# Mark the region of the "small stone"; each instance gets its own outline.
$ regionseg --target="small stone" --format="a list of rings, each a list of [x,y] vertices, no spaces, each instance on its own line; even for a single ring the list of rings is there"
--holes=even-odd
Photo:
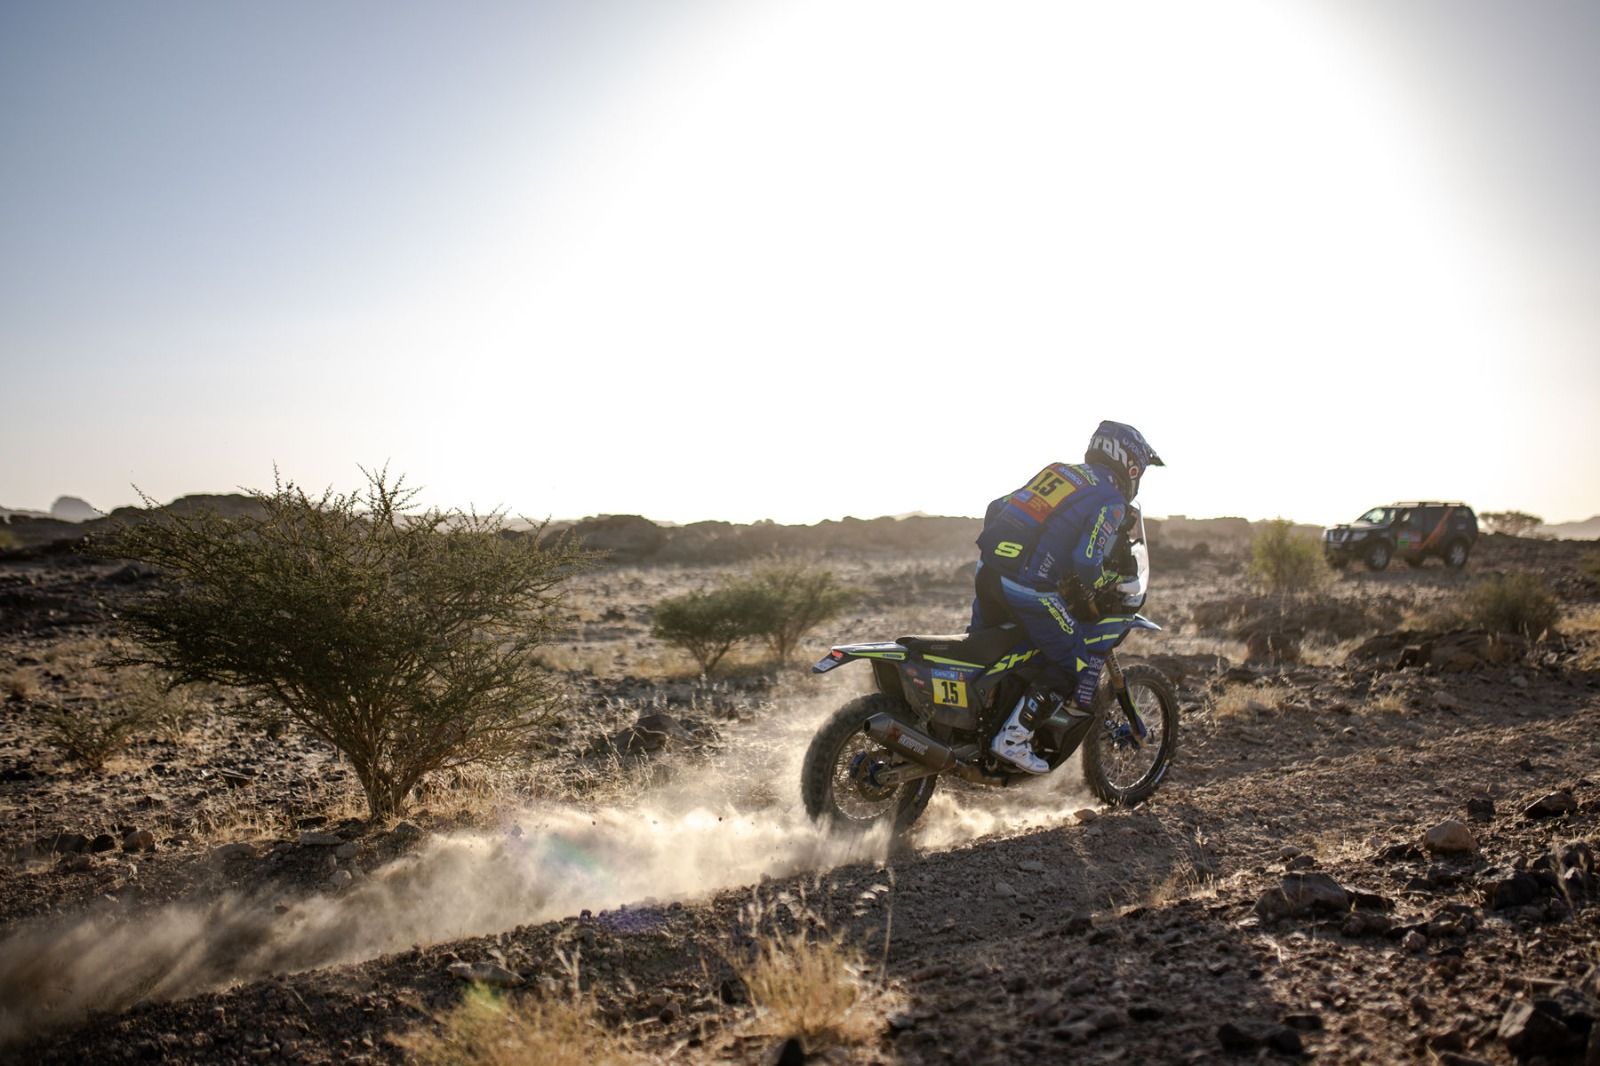
[[[786,1039],[772,1049],[767,1058],[768,1063],[772,1066],[804,1066],[807,1058],[803,1045],[798,1038],[791,1037]]]
[[[209,854],[212,859],[220,861],[228,861],[238,859],[255,859],[258,853],[255,845],[248,842],[236,842],[215,847]]]
[[[1016,889],[1005,880],[999,880],[995,882],[993,893],[996,897],[1004,899],[1014,898],[1017,894]]]
[[[300,832],[299,839],[299,845],[307,847],[337,847],[345,842],[342,838],[334,834],[311,830]]]
[[[1322,1016],[1314,1012],[1297,1012],[1284,1015],[1283,1024],[1288,1027],[1303,1031],[1319,1031],[1323,1029],[1324,1023]]]
[[[1099,812],[1093,809],[1087,808],[1073,812],[1074,821],[1078,824],[1086,824],[1095,821],[1099,816]]]
[[[353,882],[353,875],[349,870],[339,869],[333,872],[328,879],[328,884],[335,889],[344,888]]]
[[[404,846],[421,838],[425,834],[419,827],[411,823],[403,821],[397,824],[388,835],[389,840],[399,846]]]
[[[1294,871],[1298,871],[1310,869],[1316,865],[1316,861],[1314,857],[1308,854],[1301,854],[1291,858],[1287,864],[1287,869]]]
[[[1045,864],[1036,860],[1023,860],[1016,863],[1016,868],[1021,872],[1035,874],[1042,874],[1046,872],[1046,868]]]
[[[1442,855],[1469,855],[1477,852],[1477,843],[1471,832],[1465,824],[1454,819],[1449,819],[1429,829],[1424,836],[1423,845],[1429,852]]]
[[[1303,854],[1303,849],[1293,845],[1285,845],[1279,848],[1278,856],[1281,860],[1289,860],[1297,857]]]
[[[100,853],[116,849],[118,845],[117,839],[109,833],[103,833],[96,836],[89,845],[89,850],[94,853]]]
[[[1548,794],[1529,806],[1524,811],[1524,816],[1531,819],[1557,817],[1573,813],[1577,810],[1577,805],[1571,792],[1566,790],[1558,790]]]
[[[1274,1050],[1281,1054],[1288,1056],[1300,1056],[1304,1054],[1303,1040],[1298,1032],[1292,1028],[1280,1027],[1269,1032],[1265,1039],[1265,1043]]]
[[[497,987],[515,987],[523,984],[524,980],[520,975],[496,963],[490,962],[458,962],[447,966],[447,973],[461,980]]]
[[[156,843],[153,833],[148,830],[134,830],[124,835],[122,843],[122,851],[126,853],[153,852],[156,848]]]
[[[915,1027],[918,1020],[915,1014],[905,1011],[898,1011],[890,1014],[886,1020],[888,1028],[892,1034],[896,1034],[907,1031]]]
[[[1402,941],[1402,946],[1407,952],[1415,954],[1426,951],[1428,943],[1427,938],[1420,932],[1415,929],[1406,934]]]
[[[1349,910],[1350,894],[1327,874],[1318,872],[1299,872],[1286,874],[1279,886],[1260,895],[1255,905],[1255,913],[1266,920],[1310,914],[1314,912],[1337,913]]]
[[[358,852],[358,845],[353,842],[347,842],[335,847],[333,855],[340,860],[346,860],[354,858]]]
[[[1583,1048],[1583,1036],[1567,1026],[1561,1019],[1528,1002],[1514,1002],[1507,1008],[1498,1028],[1498,1036],[1513,1053],[1521,1057],[1540,1055],[1553,1057],[1566,1055]]]
[[[1495,810],[1493,800],[1488,797],[1473,797],[1468,800],[1466,806],[1466,812],[1469,819],[1474,822],[1485,823],[1492,821]]]
[[[1231,1022],[1225,1022],[1216,1029],[1216,1037],[1225,1050],[1236,1052],[1244,1052],[1253,1051],[1261,1045],[1262,1038],[1245,1030]]]

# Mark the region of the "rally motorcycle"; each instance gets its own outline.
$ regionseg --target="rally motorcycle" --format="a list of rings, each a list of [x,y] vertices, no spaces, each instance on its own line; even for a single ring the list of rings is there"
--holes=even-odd
[[[1139,614],[1148,589],[1149,566],[1142,519],[1136,515],[1118,547],[1124,561],[1117,571],[1127,575],[1102,602],[1121,613],[1102,617],[1099,621],[1126,623],[1105,656],[1103,675],[1087,710],[1059,697],[1044,697],[1033,681],[1044,660],[1020,626],[1011,623],[953,636],[906,636],[894,641],[839,645],[813,666],[813,673],[824,673],[857,659],[871,662],[877,691],[849,702],[827,719],[810,744],[802,767],[802,795],[809,816],[832,830],[855,834],[885,824],[896,834],[907,831],[926,808],[940,776],[950,774],[979,785],[1008,786],[1036,778],[989,753],[990,742],[1020,700],[1049,699],[1033,737],[1034,750],[1055,773],[1081,746],[1084,779],[1095,795],[1108,804],[1131,805],[1149,798],[1160,783],[1176,753],[1179,705],[1171,681],[1149,665],[1120,666],[1114,650],[1136,629],[1160,631],[1160,626]]]

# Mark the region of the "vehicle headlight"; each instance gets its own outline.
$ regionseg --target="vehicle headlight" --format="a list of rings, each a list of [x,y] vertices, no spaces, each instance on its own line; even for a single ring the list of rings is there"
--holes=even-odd
[[[1350,535],[1351,540],[1358,540],[1363,539],[1368,535],[1366,531],[1353,531]]]

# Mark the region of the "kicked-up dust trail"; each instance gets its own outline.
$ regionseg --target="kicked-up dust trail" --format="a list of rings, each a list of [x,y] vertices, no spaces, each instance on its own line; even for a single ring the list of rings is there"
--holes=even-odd
[[[174,904],[129,916],[101,913],[29,923],[0,941],[0,1046],[81,1017],[86,1010],[117,1011],[143,999],[176,998],[263,976],[364,959],[418,944],[430,944],[637,902],[695,898],[760,880],[888,857],[887,835],[850,841],[824,835],[806,818],[798,793],[800,761],[820,718],[849,695],[841,692],[826,697],[780,698],[764,722],[735,731],[711,763],[677,765],[670,779],[625,804],[595,809],[574,805],[542,805],[521,811],[512,831],[454,833],[431,838],[412,853],[388,863],[343,892],[288,901],[230,894],[206,904]],[[1001,791],[942,788],[914,838],[918,847],[938,850],[998,832],[1059,823],[1086,802],[1073,769],[1021,789]]]

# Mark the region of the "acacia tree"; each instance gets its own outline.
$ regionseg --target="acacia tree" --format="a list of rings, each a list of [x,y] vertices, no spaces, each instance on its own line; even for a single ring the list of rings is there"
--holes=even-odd
[[[1479,517],[1490,532],[1507,534],[1512,536],[1523,537],[1531,535],[1537,527],[1543,523],[1543,517],[1519,511],[1483,512]]]
[[[801,564],[773,563],[756,572],[750,583],[763,606],[756,629],[780,663],[788,663],[802,639],[820,624],[838,615],[853,599],[850,592],[838,584],[831,572]]]
[[[363,470],[368,485],[354,493],[312,495],[276,477],[273,492],[250,492],[260,512],[227,518],[211,510],[154,510],[141,521],[123,524],[98,547],[102,553],[152,564],[169,578],[123,617],[140,650],[127,659],[168,670],[176,683],[215,682],[262,694],[306,731],[347,756],[365,792],[371,817],[383,818],[403,811],[409,791],[430,771],[503,760],[524,751],[555,709],[555,685],[534,661],[534,653],[557,629],[561,582],[588,558],[570,540],[542,546],[536,533],[518,534],[506,530],[503,514],[413,508],[415,492],[385,472]]]

